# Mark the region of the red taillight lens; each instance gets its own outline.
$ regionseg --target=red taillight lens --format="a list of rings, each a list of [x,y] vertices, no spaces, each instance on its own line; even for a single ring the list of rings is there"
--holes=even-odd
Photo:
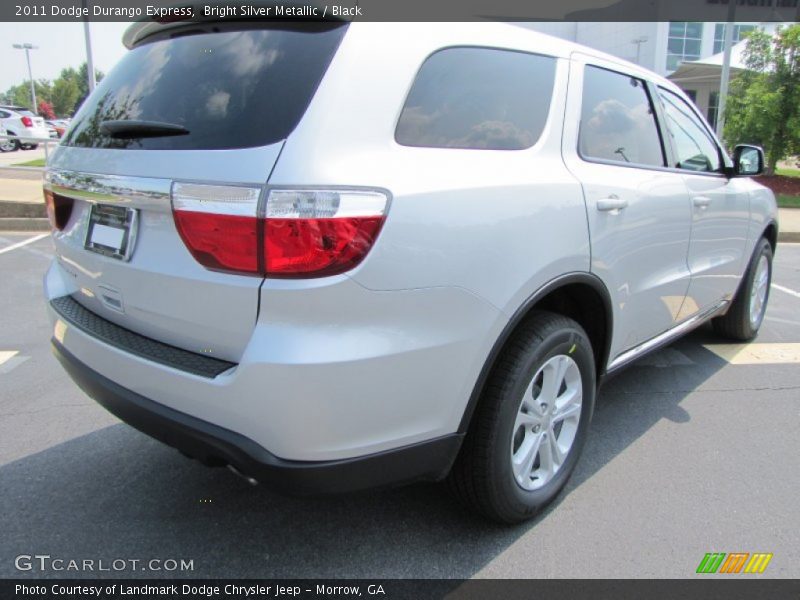
[[[265,219],[265,261],[267,274],[278,277],[316,277],[336,274],[349,270],[358,264],[370,249],[379,231],[383,221],[383,217],[351,217],[345,218],[311,219]]]
[[[382,226],[388,202],[387,195],[383,192],[367,190],[272,190],[267,198],[264,231],[264,260],[267,277],[290,278],[322,277],[341,273],[354,268],[369,252]]]
[[[172,189],[173,214],[177,229],[185,245],[196,260],[206,268],[245,274],[260,274],[257,213],[260,188],[206,185],[186,183],[175,183]]]
[[[56,230],[63,230],[67,224],[71,215],[73,204],[73,199],[55,194],[50,189],[44,189],[44,193],[47,215],[52,228]]]
[[[187,211],[175,211],[174,215],[176,226],[185,244],[197,261],[208,269],[249,273],[259,273],[257,232],[258,222],[255,217],[233,216]]]
[[[305,278],[327,276],[344,272],[356,266],[370,250],[384,221],[388,198],[383,192],[358,190],[272,190],[266,202],[265,217],[258,218],[259,188],[189,184],[174,184],[173,189],[173,210],[176,226],[186,246],[199,263],[210,269],[281,278]]]
[[[30,117],[26,116],[21,116],[21,121],[24,127],[28,128],[32,128],[33,126],[33,121]]]

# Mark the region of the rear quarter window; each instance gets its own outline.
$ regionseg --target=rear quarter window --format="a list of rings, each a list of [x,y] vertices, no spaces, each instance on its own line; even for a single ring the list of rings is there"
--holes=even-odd
[[[277,28],[256,27],[212,32],[194,30],[149,42],[132,49],[102,82],[77,114],[62,145],[83,147],[179,150],[247,148],[272,144],[286,138],[302,118],[346,30],[346,26],[306,23]],[[127,120],[150,121],[179,125],[189,130],[188,135],[119,139],[104,134],[99,126],[106,120]]]
[[[395,140],[404,146],[496,150],[517,150],[532,147],[541,136],[549,111],[555,76],[555,58],[507,50],[462,47],[440,50],[429,57],[422,65],[408,95],[396,128]]]

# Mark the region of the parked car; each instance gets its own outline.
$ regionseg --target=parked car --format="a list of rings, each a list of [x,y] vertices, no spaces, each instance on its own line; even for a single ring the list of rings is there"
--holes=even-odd
[[[0,123],[0,151],[1,153],[16,151],[18,148],[17,144],[15,140],[10,140],[3,137],[8,135],[6,129]]]
[[[56,355],[78,385],[121,420],[209,465],[225,465],[249,479],[297,493],[335,492],[445,478],[468,506],[499,522],[519,522],[541,511],[564,487],[586,442],[598,387],[611,374],[709,320],[724,338],[747,341],[757,335],[766,309],[778,228],[774,194],[750,178],[764,168],[761,148],[739,145],[730,158],[690,99],[675,84],[636,65],[580,46],[505,24],[335,23],[254,26],[226,23],[134,23],[123,38],[130,50],[85,103],[49,163],[44,184],[57,254],[44,280]]]
[[[0,122],[11,135],[22,137],[43,138],[49,138],[49,133],[43,119],[24,107],[0,105]],[[23,149],[37,149],[38,143],[32,142],[17,142],[17,145]]]
[[[60,139],[64,134],[68,126],[67,122],[63,120],[47,120],[46,123],[53,131],[55,134],[53,136],[51,132],[51,137],[55,137]]]

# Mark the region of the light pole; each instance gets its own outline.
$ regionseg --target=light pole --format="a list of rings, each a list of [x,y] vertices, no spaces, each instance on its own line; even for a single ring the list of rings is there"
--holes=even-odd
[[[32,74],[30,58],[30,50],[38,49],[38,47],[29,43],[22,44],[13,44],[14,49],[21,49],[25,50],[30,83],[32,100],[33,104],[32,111],[34,114],[38,114],[38,109],[36,101],[35,86]]]
[[[636,63],[640,65],[640,57],[641,45],[646,42],[647,42],[648,38],[647,36],[641,36],[632,40],[631,43],[637,45],[636,58]]]
[[[717,113],[716,133],[719,138],[722,138],[724,131],[725,110],[729,84],[731,55],[736,5],[736,2],[730,1],[727,14],[727,21],[725,26],[723,59]]]
[[[96,83],[91,42],[90,28],[88,16],[84,20],[84,32],[87,60],[87,66],[88,90],[90,95],[94,91]],[[82,5],[88,14],[87,4],[87,0],[82,0]]]

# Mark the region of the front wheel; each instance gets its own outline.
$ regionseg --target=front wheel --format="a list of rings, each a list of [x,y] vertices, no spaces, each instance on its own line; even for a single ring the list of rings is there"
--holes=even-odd
[[[716,332],[730,339],[741,341],[750,341],[756,336],[764,318],[767,306],[771,281],[773,254],[771,245],[766,239],[761,238],[755,249],[739,288],[730,308],[725,315],[712,320],[712,324]]]
[[[471,508],[496,521],[507,523],[519,522],[535,516],[558,495],[573,471],[586,438],[593,411],[596,390],[594,354],[587,335],[578,323],[563,316],[547,312],[535,312],[512,338],[498,360],[486,385],[461,451],[450,475],[450,485],[457,496]]]

